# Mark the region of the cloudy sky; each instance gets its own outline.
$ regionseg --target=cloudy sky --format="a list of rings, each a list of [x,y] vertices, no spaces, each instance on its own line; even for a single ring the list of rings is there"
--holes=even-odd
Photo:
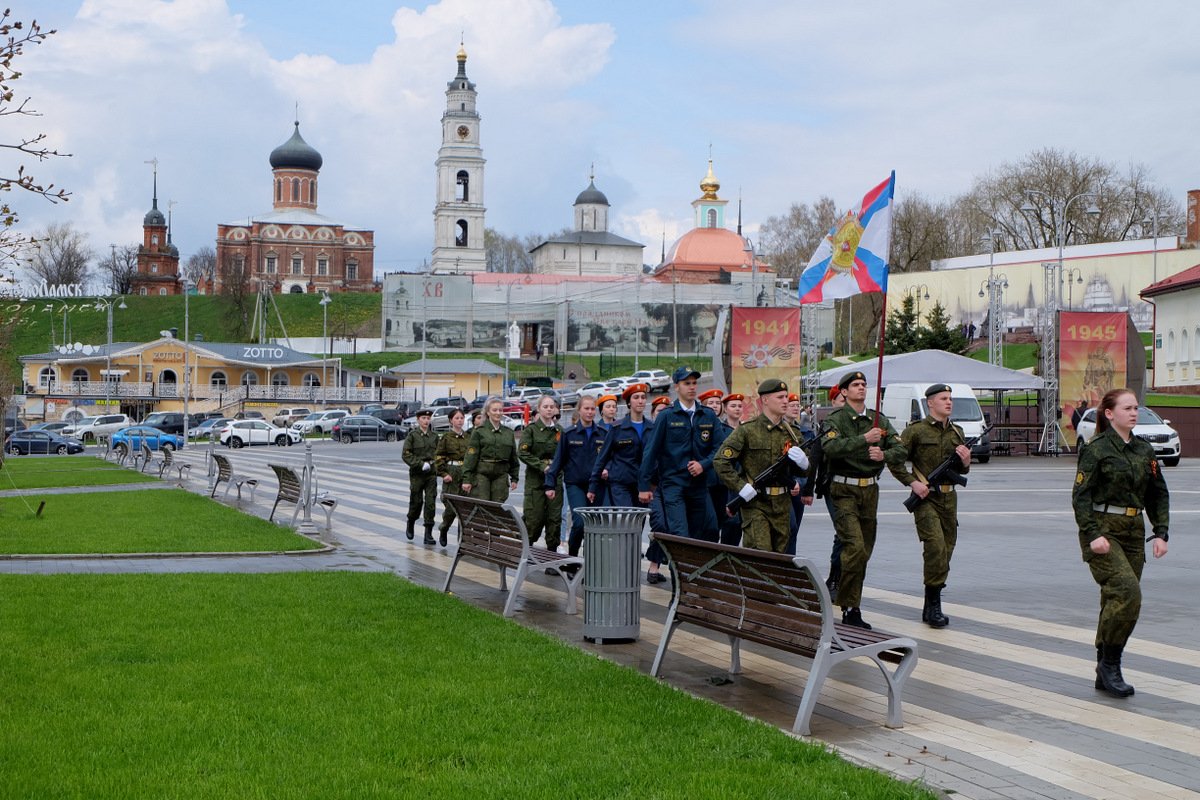
[[[51,145],[73,156],[32,165],[35,175],[72,191],[71,202],[54,206],[36,198],[16,197],[25,230],[68,220],[87,233],[96,250],[139,241],[152,186],[149,159],[158,158],[160,208],[174,200],[174,239],[184,256],[214,242],[216,226],[270,210],[270,151],[289,137],[297,103],[303,136],[324,155],[319,211],[346,224],[376,231],[376,273],[419,270],[431,251],[435,169],[446,83],[455,73],[460,33],[469,54],[468,75],[478,86],[485,158],[487,225],[509,234],[551,233],[571,223],[571,204],[595,163],[596,182],[613,203],[613,231],[647,244],[646,261],[656,261],[664,231],[668,242],[691,227],[691,209],[711,146],[723,198],[743,196],[747,228],[826,193],[847,207],[895,168],[898,193],[949,197],[969,188],[973,177],[1040,147],[1057,147],[1122,165],[1141,161],[1178,198],[1200,185],[1196,140],[1200,3],[1174,0],[1139,6],[1113,0],[976,2],[867,0],[857,3],[681,0],[443,0],[439,2],[270,0],[16,0],[13,15],[60,31],[21,59],[18,95],[30,97],[41,118],[6,121],[6,141],[21,129],[45,131]]]

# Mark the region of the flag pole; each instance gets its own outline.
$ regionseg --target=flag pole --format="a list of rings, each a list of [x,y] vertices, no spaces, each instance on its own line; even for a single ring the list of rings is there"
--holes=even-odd
[[[887,283],[890,278],[890,260],[893,228],[890,218],[887,230],[887,243],[885,253],[885,283],[882,294],[882,306],[879,323],[879,342],[877,360],[876,400],[873,426],[878,428],[883,394],[882,378],[886,331],[886,317],[888,290]],[[892,196],[889,200],[889,205],[894,205],[894,188],[895,170],[891,172]]]

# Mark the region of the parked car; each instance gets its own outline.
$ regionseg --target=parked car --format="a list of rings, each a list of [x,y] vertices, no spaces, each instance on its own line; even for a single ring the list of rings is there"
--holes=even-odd
[[[571,390],[563,390],[551,388],[543,388],[539,391],[544,395],[548,395],[554,398],[558,402],[560,409],[577,406],[579,398],[578,392]]]
[[[360,441],[381,441],[394,442],[404,438],[405,432],[397,425],[387,423],[372,415],[352,415],[341,419],[335,423],[332,429],[332,438],[345,444]]]
[[[523,402],[532,405],[545,393],[544,389],[536,387],[515,387],[505,399],[506,403]]]
[[[220,433],[220,443],[236,449],[245,446],[274,444],[278,446],[287,446],[300,443],[302,435],[297,431],[274,426],[261,420],[234,420]]]
[[[606,394],[614,394],[619,396],[624,388],[624,384],[623,379],[617,378],[602,382],[595,382],[587,384],[578,391],[580,397],[589,396],[595,399]]]
[[[193,413],[189,415],[189,430],[200,425],[205,421],[209,419],[217,419],[224,418],[223,412],[216,410],[208,411]]]
[[[214,434],[218,436],[222,430],[235,420],[228,418],[219,417],[205,420],[195,427],[189,428],[188,435],[189,439],[194,440],[198,440],[207,439]]]
[[[345,410],[330,410],[311,413],[302,419],[292,424],[291,429],[297,431],[302,435],[306,435],[310,433],[321,434],[330,431],[337,421],[350,415]]]
[[[7,438],[3,449],[12,455],[47,454],[73,454],[83,452],[85,448],[83,443],[76,438],[64,436],[54,431],[24,429],[17,431]]]
[[[436,431],[445,431],[450,429],[449,417],[448,416],[449,407],[442,407],[440,408],[431,408],[432,413],[431,420],[431,428]],[[415,415],[405,418],[401,424],[406,433],[417,427],[417,417]]]
[[[111,440],[112,448],[126,454],[130,452],[140,452],[143,444],[149,447],[152,451],[173,450],[183,447],[184,442],[182,436],[178,434],[165,432],[158,428],[147,425],[139,425],[125,428],[113,434]]]
[[[14,416],[5,416],[4,423],[4,436],[7,437],[17,431],[26,429],[26,424],[21,420]]]
[[[671,380],[670,376],[666,371],[658,369],[652,370],[643,370],[634,372],[632,376],[637,382],[646,383],[650,386],[652,392],[668,392],[671,385]]]
[[[29,426],[27,430],[38,430],[59,433],[65,428],[70,427],[71,423],[63,421],[55,422],[40,422]]]
[[[184,414],[175,412],[154,412],[149,415],[143,420],[142,425],[156,428],[167,433],[178,434],[182,435],[184,432]]]
[[[64,435],[77,438],[84,442],[94,441],[100,436],[110,436],[120,430],[134,424],[133,420],[125,414],[113,414],[89,417],[85,417],[71,427],[63,430]]]
[[[1181,442],[1178,432],[1169,426],[1169,420],[1165,420],[1152,410],[1144,406],[1139,406],[1137,423],[1133,430],[1133,434],[1151,444],[1156,454],[1165,466],[1173,467],[1178,465],[1181,457]],[[1096,427],[1096,408],[1088,408],[1081,418],[1077,427],[1077,433],[1081,442],[1085,442],[1094,435]]]
[[[371,411],[362,413],[376,418],[386,423],[398,426],[402,425],[405,417],[400,410],[392,408],[381,408]]]
[[[358,413],[361,415],[369,414],[374,411],[382,410],[386,407],[382,404],[373,403],[369,404],[365,404],[359,409]]]
[[[311,413],[311,409],[297,407],[295,408],[283,408],[279,409],[271,420],[271,424],[281,427],[289,427],[294,423],[306,417]]]
[[[235,414],[233,418],[237,420],[246,419],[254,419],[265,420],[265,416],[261,412],[254,410],[250,410],[248,411],[240,411]]]
[[[436,398],[429,406],[435,408],[456,407],[466,409],[468,402],[463,396],[446,396]]]
[[[420,402],[415,400],[404,400],[396,402],[395,410],[400,414],[401,418],[409,417],[415,414],[422,406]]]

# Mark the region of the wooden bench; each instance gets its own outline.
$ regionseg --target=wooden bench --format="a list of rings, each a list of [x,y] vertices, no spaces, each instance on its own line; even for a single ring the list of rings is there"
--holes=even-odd
[[[303,505],[304,492],[303,479],[292,467],[274,464],[269,464],[279,481],[279,489],[268,521],[273,521],[274,513],[281,502],[291,502],[295,508],[290,524],[294,527]],[[329,493],[318,491],[314,474],[311,496],[312,506],[323,511],[327,519],[326,531],[331,531],[331,517],[338,504],[338,500]]]
[[[792,731],[809,736],[811,719],[823,684],[832,667],[845,660],[861,657],[869,658],[881,669],[887,684],[888,708],[886,727],[902,727],[901,695],[905,682],[917,663],[917,643],[912,639],[879,630],[867,630],[836,622],[831,598],[815,563],[805,558],[712,543],[665,534],[652,534],[666,552],[674,580],[673,596],[650,675],[657,676],[673,633],[684,621],[728,635],[731,646],[731,674],[740,673],[739,641],[745,639],[813,659]],[[897,665],[891,671],[883,661]]]
[[[459,495],[443,495],[444,502],[452,507],[457,515],[460,531],[458,546],[443,587],[443,592],[448,592],[456,568],[463,557],[470,557],[497,565],[500,572],[500,591],[507,591],[507,569],[515,569],[512,589],[504,608],[503,616],[512,617],[517,597],[528,574],[535,569],[553,570],[564,580],[568,594],[565,613],[576,614],[578,589],[583,577],[583,559],[531,546],[522,517],[513,506]]]
[[[227,485],[223,496],[227,496],[231,487],[237,487],[238,502],[241,501],[243,484],[251,489],[251,500],[252,502],[259,480],[234,473],[231,462],[227,456],[214,452],[212,456],[217,466],[217,476],[210,496],[215,497],[217,488],[224,481]]]
[[[188,477],[193,466],[191,463],[180,461],[175,458],[175,448],[167,448],[160,450],[160,458],[157,463],[159,471],[160,480],[170,470],[177,471],[178,480],[181,481]]]

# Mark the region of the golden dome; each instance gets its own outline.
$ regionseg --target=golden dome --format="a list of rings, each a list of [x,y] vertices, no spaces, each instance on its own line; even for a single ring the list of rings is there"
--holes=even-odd
[[[462,63],[467,60],[467,53],[463,44],[464,43],[460,43],[460,47],[457,53],[456,57],[458,62]]]
[[[720,189],[720,184],[713,172],[712,162],[711,157],[708,162],[708,170],[706,175],[699,185],[703,193],[702,199],[711,200],[719,199],[716,192]]]

